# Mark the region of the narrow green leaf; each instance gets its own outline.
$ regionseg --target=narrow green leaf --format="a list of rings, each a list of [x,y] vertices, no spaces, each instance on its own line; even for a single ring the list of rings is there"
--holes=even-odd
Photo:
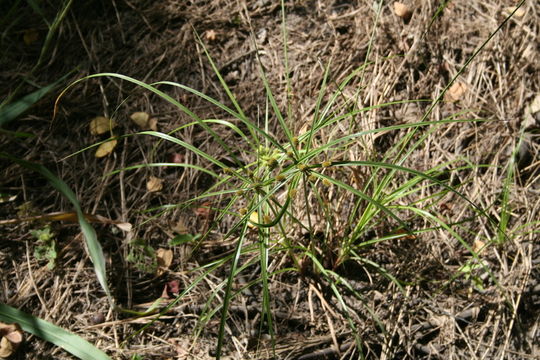
[[[67,75],[54,82],[35,91],[12,103],[4,106],[0,108],[0,127],[12,121],[27,110],[49,92],[55,88],[59,83],[65,79]]]
[[[87,360],[111,360],[106,354],[87,341],[75,334],[69,332],[51,323],[7,305],[0,303],[0,320],[7,323],[16,323],[20,325],[23,330],[37,336],[62,348],[80,359]]]

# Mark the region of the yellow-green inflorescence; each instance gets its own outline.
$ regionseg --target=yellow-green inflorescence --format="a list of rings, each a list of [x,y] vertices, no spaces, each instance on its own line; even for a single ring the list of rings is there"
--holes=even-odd
[[[267,167],[271,170],[275,169],[279,164],[279,161],[282,157],[281,153],[278,149],[273,149],[273,150],[263,146],[259,146],[259,160],[262,166],[266,166]]]

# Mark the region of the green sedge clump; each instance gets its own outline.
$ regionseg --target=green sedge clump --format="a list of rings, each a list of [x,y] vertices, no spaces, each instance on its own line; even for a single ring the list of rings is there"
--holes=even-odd
[[[322,163],[322,167],[327,168],[331,166],[333,164],[329,161],[325,161]]]

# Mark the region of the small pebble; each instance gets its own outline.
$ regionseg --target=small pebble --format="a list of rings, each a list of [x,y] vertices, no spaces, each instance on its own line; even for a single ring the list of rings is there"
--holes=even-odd
[[[91,323],[95,325],[98,324],[103,323],[105,320],[105,316],[101,313],[95,313],[91,318]]]

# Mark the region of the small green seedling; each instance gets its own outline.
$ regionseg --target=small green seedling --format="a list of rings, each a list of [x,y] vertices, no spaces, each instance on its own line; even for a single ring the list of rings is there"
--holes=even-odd
[[[468,263],[459,268],[459,272],[463,274],[466,280],[471,280],[472,284],[475,289],[479,291],[483,291],[484,289],[482,277],[478,275],[478,270],[483,268],[484,267],[480,264],[476,264]]]
[[[38,260],[47,260],[47,267],[50,271],[55,267],[57,255],[55,235],[51,230],[50,226],[48,225],[43,228],[43,229],[31,231],[31,235],[37,239],[38,243],[34,251],[34,257]]]
[[[156,254],[154,248],[147,243],[144,239],[135,239],[130,242],[130,250],[126,260],[131,263],[139,270],[146,273],[155,273],[157,266],[157,259]]]

